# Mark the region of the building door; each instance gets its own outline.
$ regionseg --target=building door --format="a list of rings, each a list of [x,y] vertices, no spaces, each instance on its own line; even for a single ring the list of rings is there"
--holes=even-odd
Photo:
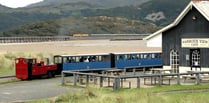
[[[190,49],[190,58],[191,56],[190,62],[191,66],[191,70],[196,71],[198,70],[199,72],[201,70],[200,63],[200,49]]]
[[[170,56],[170,62],[171,68],[173,73],[179,73],[179,56],[178,51],[173,49],[172,51],[171,49]]]

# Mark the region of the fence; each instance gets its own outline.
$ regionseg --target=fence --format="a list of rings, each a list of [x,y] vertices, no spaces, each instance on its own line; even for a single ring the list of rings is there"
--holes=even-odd
[[[176,73],[160,74],[149,74],[133,75],[121,75],[117,76],[109,75],[99,74],[89,73],[85,73],[69,71],[62,71],[62,78],[61,82],[63,86],[65,84],[65,80],[64,78],[66,74],[70,74],[73,75],[73,83],[76,87],[77,83],[77,80],[79,75],[81,75],[85,77],[86,81],[86,85],[89,85],[89,77],[95,77],[99,78],[99,86],[102,87],[103,87],[103,82],[105,78],[110,78],[114,80],[113,86],[113,90],[116,90],[122,87],[122,83],[124,79],[131,78],[135,78],[137,82],[137,88],[140,88],[141,80],[139,79],[144,78],[153,78],[158,81],[158,84],[161,85],[162,85],[163,77],[172,77],[173,80],[177,82],[176,83],[180,85],[181,83],[181,78],[187,77],[191,77],[191,75],[193,75],[192,77],[195,78],[195,83],[198,85],[202,79],[201,76],[205,74],[209,79],[208,73],[209,75],[209,71],[198,71],[186,73]]]
[[[118,35],[120,36],[112,34],[112,36],[102,35],[102,33],[99,37],[99,35],[90,35],[85,37],[81,36],[82,37],[77,36],[79,37],[71,36],[39,36],[23,37],[0,37],[0,43],[24,43],[39,42],[43,42],[56,41],[60,41],[77,40],[95,40],[102,39],[119,40],[141,40],[147,35]]]
[[[33,36],[31,37],[0,37],[0,43],[21,43],[36,42],[42,42],[57,41],[65,41],[70,40],[70,37],[68,36]]]

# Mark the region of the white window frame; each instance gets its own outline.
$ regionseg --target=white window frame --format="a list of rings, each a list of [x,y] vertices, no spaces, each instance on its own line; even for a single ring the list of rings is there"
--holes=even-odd
[[[179,73],[179,54],[177,50],[173,49],[170,51],[170,65],[173,73]]]

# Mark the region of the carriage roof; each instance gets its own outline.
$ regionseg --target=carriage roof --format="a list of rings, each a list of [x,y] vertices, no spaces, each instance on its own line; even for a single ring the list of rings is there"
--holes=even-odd
[[[55,57],[65,57],[78,56],[103,56],[113,54],[117,55],[121,54],[125,54],[123,55],[128,54],[136,54],[149,53],[161,53],[161,51],[148,51],[144,52],[123,52],[109,53],[102,53],[88,54],[76,54],[72,55],[74,54],[66,55],[55,55]]]
[[[55,58],[57,56],[61,57],[65,57],[76,56],[103,56],[111,54],[109,53],[98,53],[94,54],[77,54],[71,55],[73,54],[67,55],[55,55]]]
[[[152,53],[163,53],[160,51],[148,51],[144,52],[121,52],[113,53],[117,55],[124,54],[124,55],[127,54],[143,54],[147,53],[145,54]]]

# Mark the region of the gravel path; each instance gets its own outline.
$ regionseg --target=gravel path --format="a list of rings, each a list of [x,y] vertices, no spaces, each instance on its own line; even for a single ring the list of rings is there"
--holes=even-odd
[[[76,88],[77,89],[71,88],[70,88],[59,86],[61,79],[57,77],[57,78],[48,79],[36,80],[28,81],[24,81],[12,83],[1,85],[0,86],[0,103],[20,102],[23,101],[28,100],[32,100],[46,98],[54,97],[62,94],[68,92],[78,92],[83,90]]]

